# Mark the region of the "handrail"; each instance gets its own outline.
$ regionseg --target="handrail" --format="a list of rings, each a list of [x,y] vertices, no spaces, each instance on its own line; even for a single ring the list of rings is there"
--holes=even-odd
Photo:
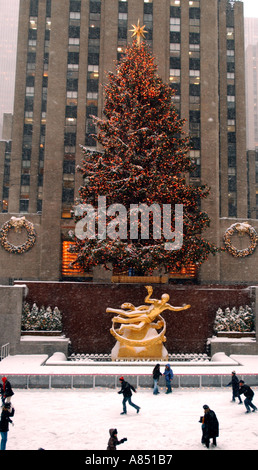
[[[9,355],[10,347],[10,343],[7,343],[1,346],[0,360],[2,360],[8,356]]]

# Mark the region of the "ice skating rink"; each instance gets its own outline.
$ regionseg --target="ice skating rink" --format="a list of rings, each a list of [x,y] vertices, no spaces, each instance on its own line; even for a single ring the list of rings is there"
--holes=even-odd
[[[138,389],[136,394],[133,394],[132,401],[141,407],[139,414],[128,404],[127,415],[120,415],[122,408],[122,396],[117,393],[120,389],[107,389],[98,387],[94,389],[50,389],[16,390],[12,402],[15,409],[14,426],[10,425],[6,450],[37,450],[41,447],[47,450],[106,450],[110,428],[118,428],[118,438],[127,437],[127,441],[119,446],[116,450],[200,450],[206,452],[222,450],[258,450],[258,412],[246,414],[245,406],[231,402],[231,387],[218,388],[186,389],[174,389],[172,394],[166,396],[164,388],[159,390],[161,394],[154,396],[151,389]],[[205,449],[201,443],[201,427],[199,420],[205,403],[217,414],[220,426],[220,434],[217,440],[217,448]],[[252,387],[255,393],[253,402],[258,406],[258,388]]]

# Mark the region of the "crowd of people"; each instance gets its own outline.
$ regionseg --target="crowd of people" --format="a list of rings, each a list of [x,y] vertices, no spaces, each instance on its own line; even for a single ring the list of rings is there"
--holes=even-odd
[[[7,377],[2,377],[0,385],[0,391],[2,403],[0,421],[0,435],[1,437],[0,450],[6,450],[7,439],[9,430],[9,424],[13,424],[12,417],[14,416],[15,410],[11,403],[11,399],[14,394],[12,387]],[[216,446],[219,433],[219,422],[215,412],[206,404],[203,407],[204,412],[200,419],[202,433],[201,437],[201,441],[204,446],[210,448],[210,440],[212,446]],[[244,403],[246,410],[246,413],[255,412],[257,409],[253,402],[254,392],[243,380],[239,380],[235,372],[233,370],[231,380],[227,385],[232,387],[232,402],[238,401],[240,405]],[[159,394],[159,379],[164,375],[166,387],[166,394],[172,393],[172,382],[174,374],[169,364],[166,365],[163,374],[160,369],[160,364],[156,364],[152,372],[153,382],[153,395]],[[132,402],[132,394],[137,392],[136,388],[122,377],[119,378],[121,389],[117,392],[123,395],[121,415],[127,414],[127,404],[136,409],[136,413],[140,413],[140,407]],[[116,446],[126,442],[127,438],[118,439],[118,432],[116,428],[111,428],[109,431],[110,436],[108,441],[107,450],[116,450]],[[244,402],[242,400],[241,395],[244,395]]]

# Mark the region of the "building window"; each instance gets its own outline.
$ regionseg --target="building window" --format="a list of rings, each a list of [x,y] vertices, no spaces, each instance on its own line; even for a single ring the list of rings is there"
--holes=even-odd
[[[36,17],[30,17],[29,22],[29,29],[32,30],[37,30],[37,26],[38,18]]]
[[[29,200],[27,199],[20,199],[20,203],[19,212],[24,213],[28,213],[29,207]]]
[[[189,0],[189,8],[199,8],[200,6],[200,1],[198,0]]]
[[[180,32],[181,26],[181,20],[182,19],[178,18],[171,17],[170,20],[170,32]]]
[[[172,7],[176,7],[176,8],[180,7],[180,2],[181,4],[180,0],[170,0],[170,6]]]
[[[144,2],[144,11],[143,22],[145,26],[147,33],[145,36],[146,41],[150,44],[152,42],[153,36],[153,7],[152,0],[147,1],[149,2]]]
[[[67,278],[68,277],[75,277],[80,278],[85,277],[89,277],[89,273],[85,273],[81,267],[79,265],[75,264],[71,268],[71,263],[77,260],[77,256],[76,253],[71,253],[68,251],[70,245],[74,245],[74,242],[68,241],[63,241],[62,244],[62,276]],[[65,211],[63,214],[63,218],[65,218]]]
[[[190,19],[189,23],[189,27],[190,33],[199,33],[200,31],[200,19],[198,18],[193,18],[195,19]]]
[[[180,43],[170,43],[170,57],[180,57],[181,51],[181,47]]]
[[[37,17],[38,15],[38,0],[30,0],[30,16],[34,16]]]

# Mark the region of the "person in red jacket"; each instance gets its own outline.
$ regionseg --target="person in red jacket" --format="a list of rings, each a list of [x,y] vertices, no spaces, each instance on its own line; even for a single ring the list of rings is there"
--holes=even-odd
[[[5,403],[10,403],[11,399],[11,398],[14,394],[12,387],[10,383],[6,377],[2,377],[2,383],[0,383],[0,390],[3,406]]]

